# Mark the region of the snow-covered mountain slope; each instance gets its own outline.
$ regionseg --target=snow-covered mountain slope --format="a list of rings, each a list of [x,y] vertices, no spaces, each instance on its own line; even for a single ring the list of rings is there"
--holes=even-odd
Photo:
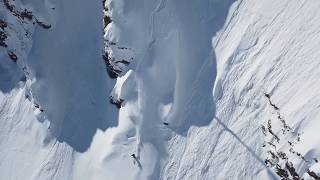
[[[217,55],[218,73],[215,90],[217,111],[214,118],[209,126],[202,128],[192,128],[187,137],[175,136],[169,143],[169,157],[163,170],[163,179],[264,179],[272,177],[264,167],[268,154],[275,151],[273,147],[269,145],[270,139],[265,137],[260,131],[261,125],[267,124],[267,120],[271,119],[273,130],[283,140],[279,143],[270,140],[276,147],[277,152],[281,151],[287,154],[300,176],[310,179],[306,172],[308,168],[318,168],[319,164],[315,162],[313,158],[319,158],[319,140],[316,134],[319,127],[317,110],[319,106],[318,94],[319,90],[319,82],[318,78],[320,73],[317,49],[319,41],[317,18],[319,14],[315,7],[319,7],[319,3],[315,1],[283,1],[279,2],[261,1],[241,1],[229,16],[229,20],[219,34],[214,39],[214,48]],[[278,126],[282,126],[273,107],[269,105],[268,99],[262,93],[269,93],[273,103],[279,107],[281,116],[292,129],[290,133],[282,134]],[[305,157],[306,162],[291,151],[288,142],[297,137],[300,132],[302,140],[294,145],[294,149]],[[263,144],[268,144],[264,149]],[[176,153],[178,148],[181,153]]]
[[[317,179],[320,174],[320,147],[318,135],[319,119],[320,62],[317,49],[320,43],[319,2],[315,0],[259,0],[197,0],[108,0],[104,2],[79,0],[59,1],[3,0],[0,6],[0,128],[0,179],[69,180],[129,180],[153,180],[288,179]],[[103,36],[103,10],[105,27]]]
[[[6,39],[7,47],[1,47],[0,77],[1,81],[0,85],[0,124],[1,128],[0,135],[0,179],[72,179],[73,166],[76,154],[85,152],[90,146],[97,129],[105,131],[109,127],[116,126],[117,112],[108,102],[109,93],[113,87],[113,82],[107,76],[101,56],[103,45],[102,7],[101,2],[73,1],[58,2],[44,1],[8,1],[1,1],[1,18],[7,25],[3,32],[8,35]],[[6,51],[14,51],[17,56],[16,62],[10,59]],[[28,11],[31,18],[22,18],[21,14]],[[49,25],[44,28],[38,25],[40,21]]]

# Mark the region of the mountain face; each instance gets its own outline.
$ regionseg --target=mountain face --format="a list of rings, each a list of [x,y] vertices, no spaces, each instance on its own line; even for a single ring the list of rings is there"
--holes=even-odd
[[[316,0],[236,0],[108,0],[102,1],[70,0],[66,1],[36,0],[2,0],[0,5],[0,180],[30,180],[189,180],[304,179],[320,179],[320,141],[319,137],[320,75],[319,47],[320,43],[320,2]]]

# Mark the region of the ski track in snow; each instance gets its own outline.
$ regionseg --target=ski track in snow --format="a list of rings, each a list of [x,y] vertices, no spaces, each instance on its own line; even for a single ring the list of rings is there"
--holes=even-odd
[[[266,167],[265,162],[271,150],[284,151],[300,177],[313,180],[306,171],[320,172],[320,165],[312,159],[320,159],[320,142],[318,137],[319,119],[320,64],[319,58],[320,32],[319,14],[320,3],[316,0],[301,1],[297,0],[262,0],[258,2],[253,0],[203,0],[199,1],[137,0],[106,0],[113,22],[106,27],[105,38],[131,51],[122,51],[111,48],[111,54],[117,59],[130,57],[135,60],[116,82],[107,77],[102,58],[102,6],[100,1],[63,1],[53,2],[36,0],[10,1],[18,10],[29,9],[37,19],[53,26],[45,30],[29,21],[17,19],[4,5],[0,4],[0,19],[9,23],[4,31],[8,36],[5,41],[8,47],[0,47],[0,179],[61,180],[100,180],[104,179],[113,180],[163,180],[278,179],[274,169]],[[120,110],[108,103],[109,94],[125,99],[124,105]],[[280,139],[278,143],[273,136],[262,134],[261,128],[269,119],[272,125],[272,130]],[[293,130],[289,133],[283,134],[277,112]],[[9,58],[8,50],[15,52],[18,58],[16,63]],[[279,110],[273,109],[263,93],[268,93],[272,102]],[[303,159],[292,152],[291,147],[302,155]],[[269,142],[277,147],[264,145]],[[280,166],[284,166],[284,161],[279,161]],[[294,145],[290,146],[287,141],[292,141]],[[130,155],[135,154],[136,160]]]

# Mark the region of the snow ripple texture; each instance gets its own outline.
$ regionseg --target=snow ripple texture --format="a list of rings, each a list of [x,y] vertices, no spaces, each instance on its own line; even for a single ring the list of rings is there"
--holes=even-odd
[[[320,126],[319,120],[320,64],[318,47],[320,43],[320,2],[316,0],[196,0],[106,0],[104,5],[113,21],[103,30],[103,5],[101,1],[71,0],[66,1],[36,0],[4,0],[0,7],[0,19],[6,22],[7,26],[0,29],[5,34],[7,47],[0,46],[0,179],[62,180],[216,180],[279,179],[274,162],[283,168],[289,160],[300,178],[313,179],[308,172],[315,172],[319,177],[320,141],[318,134]],[[120,60],[125,57],[133,60],[115,81],[108,77],[102,57],[104,39],[113,44],[108,47],[113,58]],[[19,18],[5,3],[14,4],[14,10],[32,12],[33,20]],[[110,96],[125,100],[120,110],[108,102]],[[287,160],[271,158],[273,152],[285,152]],[[18,59],[13,61],[8,52],[14,52]],[[50,26],[41,27],[39,21]]]

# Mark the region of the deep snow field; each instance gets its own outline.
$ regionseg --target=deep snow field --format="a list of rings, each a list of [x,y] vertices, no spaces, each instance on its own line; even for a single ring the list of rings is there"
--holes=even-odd
[[[320,1],[316,0],[123,0],[90,1],[83,0],[2,0],[0,4],[0,180],[223,180],[320,179],[320,50]]]

